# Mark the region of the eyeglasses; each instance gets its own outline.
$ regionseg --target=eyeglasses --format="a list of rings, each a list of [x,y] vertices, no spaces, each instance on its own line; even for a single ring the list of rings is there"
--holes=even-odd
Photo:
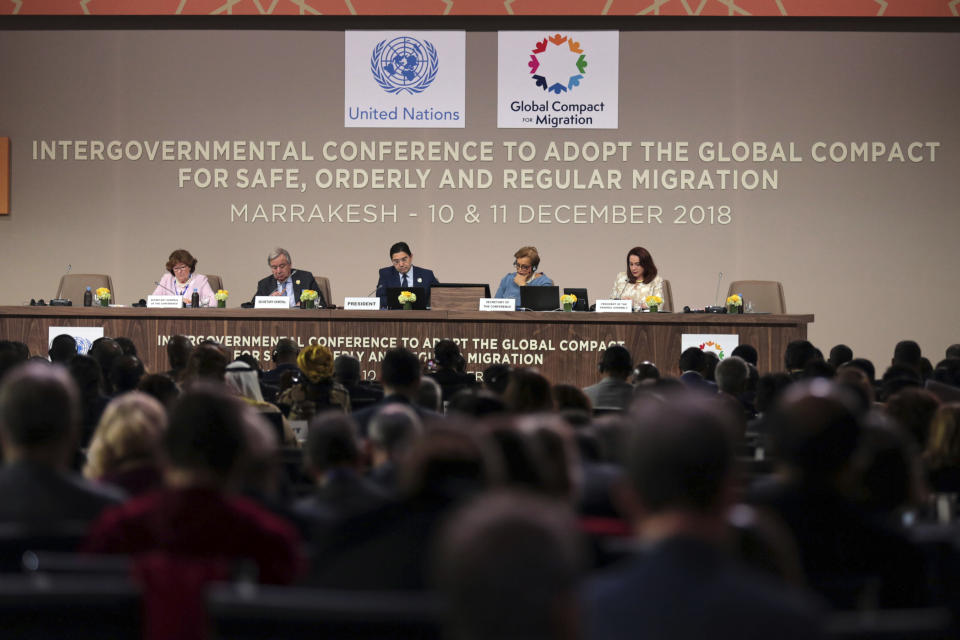
[[[520,264],[515,262],[514,265],[517,271],[526,271],[532,269],[532,265],[526,264]]]
[[[183,264],[180,264],[173,266],[172,270],[176,272],[179,271],[189,271],[189,266]]]

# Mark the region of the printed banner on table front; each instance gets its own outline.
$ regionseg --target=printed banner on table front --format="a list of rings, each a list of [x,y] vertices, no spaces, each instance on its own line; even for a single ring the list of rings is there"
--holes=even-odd
[[[546,31],[502,31],[498,33],[498,128],[514,128],[616,129],[618,125],[619,31],[554,32]]]
[[[345,36],[345,100],[344,127],[423,128],[463,128],[465,124],[465,35],[463,31],[346,31]]]
[[[722,360],[732,352],[739,344],[739,334],[681,334],[681,352],[690,347],[697,347],[704,351],[710,351],[714,353]]]

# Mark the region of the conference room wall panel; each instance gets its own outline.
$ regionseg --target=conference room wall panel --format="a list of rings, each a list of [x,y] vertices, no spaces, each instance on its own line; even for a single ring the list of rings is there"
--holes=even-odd
[[[671,280],[677,307],[715,304],[719,272],[723,272],[721,295],[731,279],[782,280],[790,313],[815,313],[809,337],[824,350],[841,341],[882,366],[899,338],[914,338],[936,362],[948,344],[960,341],[954,320],[960,310],[956,289],[960,150],[960,91],[955,72],[960,40],[956,33],[794,31],[624,31],[619,34],[619,127],[615,129],[497,129],[497,33],[471,30],[466,35],[464,129],[376,129],[343,127],[345,73],[364,73],[368,60],[345,62],[343,30],[120,30],[4,31],[0,40],[5,99],[0,102],[0,135],[11,139],[10,215],[0,218],[0,243],[7,266],[0,282],[0,304],[52,297],[63,271],[111,273],[120,303],[129,304],[151,292],[170,251],[183,246],[199,258],[198,272],[222,275],[233,307],[252,296],[257,280],[267,275],[266,254],[277,244],[290,250],[297,266],[331,278],[336,302],[371,292],[392,241],[410,242],[416,263],[434,269],[441,281],[498,283],[521,245],[535,244],[542,254],[541,270],[562,286],[588,287],[592,299],[607,296],[631,246],[650,249],[663,276]],[[305,145],[315,160],[244,162],[34,159],[34,143],[77,140],[280,140]],[[319,156],[325,141],[490,141],[495,151],[492,163],[326,162]],[[397,223],[231,222],[231,206],[299,205],[308,208],[367,203],[378,210],[397,206]],[[718,168],[777,172],[776,189],[631,187],[633,170],[689,170],[717,177]],[[307,190],[179,187],[178,169],[225,167],[233,178],[237,169],[297,168]],[[519,223],[520,207],[660,207],[662,220],[633,224]],[[504,189],[504,169],[621,170],[622,189]],[[320,189],[311,179],[319,168],[432,170],[424,189]],[[921,161],[814,161],[815,143],[924,144]],[[736,141],[793,144],[799,162],[710,162],[697,156],[702,142],[729,149]],[[543,160],[549,143],[630,142],[627,159],[593,163]],[[446,168],[489,169],[495,179],[491,188],[439,189],[438,176]],[[643,159],[642,142],[687,142],[687,161]],[[730,224],[691,224],[691,208],[730,207]],[[505,141],[530,141],[538,157],[527,163],[506,160]],[[455,215],[450,223],[429,220],[446,204]],[[508,223],[492,222],[492,207],[505,207]],[[472,205],[481,216],[476,224],[464,220]]]

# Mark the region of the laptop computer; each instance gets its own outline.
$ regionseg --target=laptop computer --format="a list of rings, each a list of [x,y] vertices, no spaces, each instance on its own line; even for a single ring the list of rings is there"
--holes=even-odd
[[[574,311],[589,311],[588,292],[586,288],[567,288],[566,286],[563,290],[564,295],[568,295],[571,294],[576,296],[577,301],[573,306]]]
[[[401,292],[406,291],[413,293],[416,297],[416,301],[412,303],[412,309],[419,310],[426,310],[429,302],[427,292],[424,287],[387,287],[386,292],[387,308],[391,310],[398,310],[403,309],[403,304],[399,302],[398,298]]]
[[[559,309],[559,286],[526,286],[520,288],[520,308],[532,311],[554,311]]]

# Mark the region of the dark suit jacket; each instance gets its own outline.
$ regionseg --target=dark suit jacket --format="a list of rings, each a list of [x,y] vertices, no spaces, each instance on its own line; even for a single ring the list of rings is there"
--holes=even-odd
[[[63,472],[33,462],[19,461],[0,467],[0,522],[16,522],[39,527],[67,521],[80,522],[91,522],[107,507],[120,504],[126,497],[125,493],[106,485],[95,485],[79,476]]]
[[[589,581],[584,591],[585,617],[585,637],[609,640],[645,638],[680,640],[698,640],[706,638],[770,639],[814,639],[822,636],[817,607],[796,593],[789,592],[764,576],[740,569],[722,555],[722,551],[698,540],[676,537],[655,545],[646,552],[611,571],[600,574]]]
[[[292,273],[294,299],[299,303],[300,296],[303,290],[308,289],[318,291],[317,307],[326,307],[327,303],[319,285],[311,272],[300,269],[294,269]],[[262,279],[258,283],[257,290],[254,297],[271,295],[277,288],[277,281],[272,275]]]
[[[380,305],[383,309],[387,308],[386,289],[389,287],[396,287],[400,286],[399,274],[392,266],[380,269],[376,292],[380,300]],[[413,279],[409,286],[414,287],[424,287],[427,297],[427,304],[429,307],[430,287],[439,283],[432,270],[427,269],[415,266],[411,266],[411,271]]]
[[[378,403],[364,408],[353,413],[352,416],[358,426],[358,433],[364,438],[368,437],[369,424],[373,417],[378,412],[386,405],[394,403],[400,403],[405,404],[411,408],[424,422],[433,421],[438,421],[443,419],[443,415],[429,409],[413,404],[406,397],[399,395],[386,396]]]

